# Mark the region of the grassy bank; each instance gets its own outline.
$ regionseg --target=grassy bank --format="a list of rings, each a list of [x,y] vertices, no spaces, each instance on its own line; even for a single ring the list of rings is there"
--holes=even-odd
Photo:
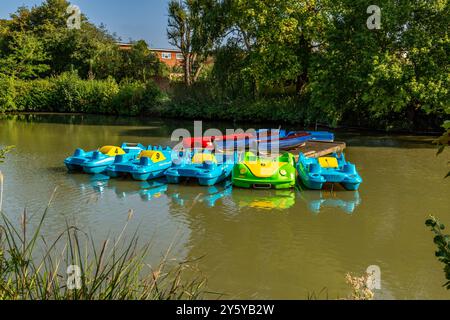
[[[126,233],[127,222],[119,235],[113,239],[106,239],[98,244],[91,235],[85,233],[74,226],[67,225],[65,230],[51,238],[43,236],[42,229],[47,219],[47,209],[37,222],[37,226],[31,231],[30,217],[24,212],[19,223],[15,223],[4,213],[0,213],[0,300],[144,300],[201,299],[205,294],[205,279],[201,276],[191,276],[195,273],[188,262],[175,263],[169,260],[170,248],[159,263],[153,266],[148,265],[145,260],[150,248],[150,243],[140,245],[136,234],[127,240]],[[188,271],[190,281],[183,278]]]

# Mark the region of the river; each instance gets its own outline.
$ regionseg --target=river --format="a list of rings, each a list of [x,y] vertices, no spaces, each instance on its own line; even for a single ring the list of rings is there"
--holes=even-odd
[[[346,273],[363,274],[370,265],[380,266],[382,288],[376,291],[377,299],[449,299],[450,293],[442,287],[444,280],[443,267],[434,256],[433,234],[423,225],[428,215],[435,214],[450,227],[450,179],[444,180],[449,152],[436,158],[436,149],[431,143],[434,137],[353,133],[337,133],[337,139],[348,142],[347,159],[356,164],[364,181],[358,193],[338,189],[322,191],[272,191],[231,189],[224,185],[206,188],[194,184],[166,185],[161,181],[141,183],[129,180],[107,180],[82,174],[68,174],[62,161],[78,147],[88,150],[125,141],[146,144],[173,144],[169,137],[174,129],[185,127],[192,130],[193,122],[165,120],[41,114],[0,117],[0,146],[13,145],[17,146],[0,167],[5,177],[3,208],[5,213],[18,220],[24,209],[37,216],[43,212],[53,192],[57,188],[43,232],[52,236],[65,229],[66,220],[102,239],[120,232],[131,208],[134,214],[129,229],[131,234],[138,228],[139,238],[151,241],[153,245],[147,262],[155,264],[173,242],[172,258],[194,260],[199,270],[208,280],[208,289],[223,293],[225,298],[274,299],[306,299],[313,291],[334,299],[350,294],[345,281]],[[210,123],[203,126],[225,128],[226,124]]]

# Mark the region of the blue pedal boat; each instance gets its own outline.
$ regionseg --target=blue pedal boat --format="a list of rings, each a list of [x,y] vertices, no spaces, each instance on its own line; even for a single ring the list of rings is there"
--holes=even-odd
[[[297,165],[297,170],[301,181],[308,189],[321,190],[325,183],[339,183],[346,189],[352,191],[358,190],[359,187],[362,182],[362,179],[358,173],[354,164],[346,161],[344,154],[338,155],[335,153],[329,156],[318,158],[306,158],[303,153],[300,153]]]
[[[120,176],[131,175],[135,180],[144,181],[151,179],[159,178],[165,176],[165,171],[172,166],[172,149],[169,147],[164,148],[161,146],[148,146],[147,150],[142,150],[135,159],[129,159],[123,155],[116,156],[114,163],[107,168],[106,171],[107,175],[113,178],[116,178]]]
[[[123,143],[121,147],[113,146],[104,146],[94,151],[89,151],[87,152],[80,148],[76,150],[73,156],[66,158],[64,162],[69,171],[83,171],[90,174],[98,174],[104,172],[109,165],[113,164],[117,156],[120,156],[124,159],[130,160],[136,158],[145,147],[140,144],[128,143]]]
[[[168,182],[172,184],[178,184],[184,178],[191,178],[198,179],[198,183],[203,186],[212,186],[231,176],[232,171],[236,161],[237,155],[216,154],[209,153],[202,150],[194,150],[193,152],[185,153],[183,161],[177,161],[171,168],[166,171],[166,177]]]

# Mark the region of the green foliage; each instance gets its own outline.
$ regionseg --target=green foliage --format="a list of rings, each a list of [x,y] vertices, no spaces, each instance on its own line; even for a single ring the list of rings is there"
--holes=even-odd
[[[130,52],[120,50],[117,44],[118,40],[116,36],[109,33],[103,25],[97,27],[84,16],[82,16],[81,30],[67,28],[66,21],[69,15],[65,12],[70,2],[64,0],[46,0],[41,4],[30,9],[26,7],[20,7],[15,13],[11,15],[11,19],[0,23],[0,73],[16,76],[21,79],[26,79],[59,75],[63,73],[76,71],[82,79],[106,79],[111,76],[119,81],[126,77],[132,79],[146,81],[152,76],[162,76],[167,73],[162,63],[152,54],[148,50],[144,41],[137,42]]]
[[[377,4],[382,10],[382,25],[380,30],[370,30],[366,27],[368,2],[363,0],[315,1],[272,1],[258,0],[252,1],[232,0],[223,2],[217,1],[222,11],[215,18],[225,40],[213,50],[215,62],[209,81],[212,96],[224,102],[232,104],[244,99],[258,101],[278,98],[280,94],[300,97],[307,107],[308,121],[313,120],[333,125],[355,125],[386,129],[436,129],[445,116],[445,110],[449,108],[450,94],[449,52],[450,44],[448,29],[450,22],[449,4],[448,0],[401,2],[382,0]]]
[[[435,235],[434,242],[437,247],[436,256],[440,262],[444,263],[444,270],[447,281],[444,285],[450,291],[450,235],[444,234],[445,227],[439,220],[432,216],[426,222],[426,226],[430,227],[432,231]]]
[[[0,112],[10,111],[11,110],[15,110],[15,101],[14,99],[16,95],[14,83],[14,78],[3,75],[0,72]]]
[[[63,74],[57,77],[28,81],[4,77],[0,77],[0,88],[5,89],[0,92],[0,111],[66,112],[75,113],[87,113],[129,115],[141,115],[150,114],[168,99],[165,94],[150,80],[144,83],[136,81],[124,81],[120,85],[112,78],[101,80],[83,80],[74,72]]]
[[[224,30],[223,15],[222,17],[221,3],[215,0],[170,0],[168,8],[168,22],[167,35],[170,44],[178,48],[182,53],[184,60],[183,66],[184,80],[185,85],[189,86],[198,80],[204,67],[210,53],[214,45],[220,38]]]
[[[158,108],[164,100],[166,96],[160,91],[152,81],[144,83],[133,81],[127,81],[121,84],[120,90],[114,98],[112,104],[114,109],[117,114],[130,115],[139,115],[152,114],[152,110]]]
[[[0,20],[0,111],[31,110],[108,113],[137,115],[153,114],[211,119],[249,119],[306,124],[317,122],[333,126],[348,125],[390,130],[436,130],[449,113],[450,89],[450,38],[448,33],[450,22],[450,2],[446,0],[420,1],[400,1],[380,0],[377,4],[382,9],[381,30],[370,30],[366,27],[368,2],[361,0],[294,0],[290,1],[244,0],[197,0],[169,1],[168,39],[182,51],[185,62],[182,68],[186,89],[179,88],[179,83],[172,84],[169,104],[166,96],[149,84],[150,79],[168,75],[169,71],[148,49],[144,41],[135,42],[130,50],[118,50],[117,39],[102,26],[96,27],[83,15],[81,30],[69,30],[66,26],[67,0],[47,0],[31,9],[22,6],[7,20]],[[22,80],[41,79],[28,84]],[[77,73],[76,79],[66,75]],[[81,79],[94,80],[85,83]]]
[[[5,53],[0,55],[0,72],[11,77],[17,77],[25,79],[35,78],[50,69],[48,65],[44,63],[48,58],[44,50],[43,43],[39,41],[37,37],[30,33],[18,32],[11,32],[10,36],[11,38],[8,44],[8,48]]]
[[[133,79],[145,82],[155,76],[167,76],[169,72],[167,66],[159,60],[155,54],[149,50],[146,42],[142,40],[133,44],[130,50],[124,50],[121,52],[123,63],[122,61],[121,69],[117,73],[117,79]]]
[[[450,120],[446,120],[443,125],[443,128],[446,130],[441,137],[434,141],[435,145],[436,143],[438,147],[439,148],[437,154],[438,155],[442,154],[445,149],[446,148],[450,146]],[[444,177],[446,178],[450,177],[450,170],[447,175]],[[450,166],[450,161],[448,163]]]
[[[7,146],[3,148],[0,148],[0,163],[3,163],[5,159],[7,154],[12,151],[15,147],[13,146]]]

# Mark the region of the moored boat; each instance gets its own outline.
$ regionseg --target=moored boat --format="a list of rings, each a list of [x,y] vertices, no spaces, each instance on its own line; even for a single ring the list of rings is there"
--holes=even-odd
[[[157,178],[164,176],[166,170],[172,166],[172,149],[169,147],[164,148],[161,146],[148,146],[147,150],[142,150],[135,159],[128,159],[122,155],[117,156],[113,164],[106,169],[106,173],[113,178],[125,175],[131,175],[135,180],[144,181]]]
[[[230,176],[235,163],[234,156],[231,156],[223,154],[215,154],[200,150],[195,150],[185,155],[185,159],[183,161],[179,161],[166,171],[167,182],[175,184],[180,183],[181,179],[188,178],[198,179],[198,184],[205,186],[211,186],[222,181]]]
[[[358,173],[354,164],[347,162],[343,152],[339,155],[335,153],[329,156],[317,158],[307,158],[304,154],[300,153],[297,165],[297,169],[301,182],[308,188],[318,190],[322,189],[325,183],[340,183],[345,189],[353,191],[357,190],[362,182],[362,179]]]
[[[121,147],[115,146],[103,146],[96,150],[87,152],[80,148],[75,151],[73,155],[65,159],[64,162],[69,171],[83,171],[90,174],[98,174],[104,172],[109,165],[113,164],[117,156],[120,156],[124,159],[130,160],[136,158],[141,151],[145,149],[144,145],[132,143],[123,143]]]
[[[295,160],[293,155],[289,153],[285,153],[277,158],[259,157],[251,152],[247,152],[241,162],[235,166],[233,170],[232,181],[234,186],[244,188],[267,189],[273,188],[276,189],[286,189],[294,187],[296,182],[296,177]]]

